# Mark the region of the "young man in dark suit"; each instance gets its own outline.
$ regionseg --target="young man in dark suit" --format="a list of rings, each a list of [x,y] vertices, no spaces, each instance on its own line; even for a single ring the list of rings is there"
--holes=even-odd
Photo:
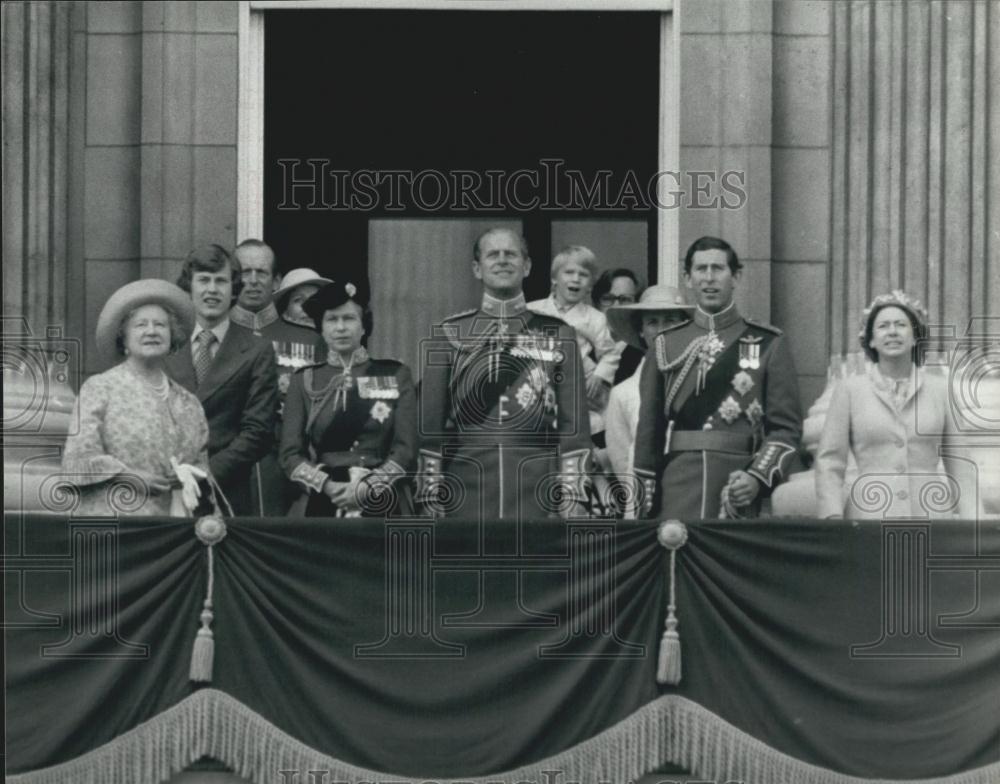
[[[209,424],[208,452],[211,472],[237,515],[262,515],[263,511],[250,492],[252,467],[272,447],[278,398],[277,374],[274,353],[270,342],[231,322],[228,314],[242,284],[239,263],[217,244],[197,248],[188,255],[177,284],[191,295],[197,320],[190,342],[190,350],[182,350],[168,359],[168,371],[175,380],[196,394],[201,401]]]

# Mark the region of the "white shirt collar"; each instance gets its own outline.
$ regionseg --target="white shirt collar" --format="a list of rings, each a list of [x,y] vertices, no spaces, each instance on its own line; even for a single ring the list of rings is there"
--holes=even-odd
[[[230,323],[228,316],[210,330],[216,337],[220,346],[229,330]],[[192,332],[191,339],[191,343],[194,344],[197,336],[206,329],[196,322],[195,326]]]

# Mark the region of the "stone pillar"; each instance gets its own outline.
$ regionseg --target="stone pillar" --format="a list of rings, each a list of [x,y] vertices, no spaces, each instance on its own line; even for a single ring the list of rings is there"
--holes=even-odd
[[[995,195],[1000,189],[1000,67],[995,53],[1000,43],[1000,5],[982,0],[919,2],[857,0],[833,4],[833,121],[832,238],[830,303],[832,351],[853,350],[862,307],[875,295],[897,287],[921,298],[929,309],[932,321],[963,335],[971,317],[995,313],[1000,305],[1000,214]]]
[[[771,321],[771,256],[772,32],[772,0],[679,0],[675,5],[681,40],[681,169],[689,200],[680,217],[680,260],[689,244],[701,235],[717,235],[734,246],[745,267],[736,298],[745,315]],[[741,173],[747,198],[738,209],[725,209],[723,199],[733,205],[736,198],[721,193],[717,179],[710,194],[696,195],[695,172],[706,172],[719,179],[727,171]]]
[[[71,2],[7,2],[2,5],[3,51],[3,305],[5,317],[24,317],[35,335],[45,336],[47,327],[63,327],[66,319],[69,86],[69,69]]]

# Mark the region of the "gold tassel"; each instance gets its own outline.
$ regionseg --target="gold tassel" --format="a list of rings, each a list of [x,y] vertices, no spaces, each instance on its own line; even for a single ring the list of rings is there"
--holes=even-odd
[[[213,632],[211,626],[214,619],[213,604],[214,576],[214,546],[226,536],[226,524],[221,518],[214,516],[205,516],[195,522],[195,536],[206,546],[207,556],[207,582],[206,593],[200,618],[201,625],[194,640],[189,674],[189,679],[194,682],[207,683],[212,681],[215,649]]]
[[[670,605],[668,609],[668,615],[664,632],[661,639],[657,675],[657,681],[662,684],[675,685],[680,683],[682,671],[681,649],[674,606]],[[675,554],[671,552],[672,562]]]
[[[210,626],[214,618],[211,600],[206,600],[200,618],[202,626],[198,631],[193,644],[189,679],[194,682],[212,682],[214,659],[214,635]]]
[[[676,685],[680,683],[682,672],[681,650],[676,613],[676,553],[687,541],[686,527],[678,520],[668,520],[661,524],[658,531],[658,540],[661,545],[670,550],[668,611],[665,621],[665,629],[661,639],[656,680],[661,684]]]

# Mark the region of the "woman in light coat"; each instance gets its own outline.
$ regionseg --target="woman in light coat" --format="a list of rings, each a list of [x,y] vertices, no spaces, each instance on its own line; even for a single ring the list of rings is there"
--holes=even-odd
[[[954,428],[950,408],[947,377],[921,368],[920,340],[926,333],[926,314],[920,303],[899,290],[877,297],[864,312],[860,342],[871,363],[865,374],[845,378],[835,390],[826,419],[815,464],[819,516],[825,518],[892,518],[951,517],[958,508],[959,487],[945,459],[946,474],[940,471],[941,448]],[[858,465],[858,479],[846,488],[844,478],[849,452],[853,453]]]

